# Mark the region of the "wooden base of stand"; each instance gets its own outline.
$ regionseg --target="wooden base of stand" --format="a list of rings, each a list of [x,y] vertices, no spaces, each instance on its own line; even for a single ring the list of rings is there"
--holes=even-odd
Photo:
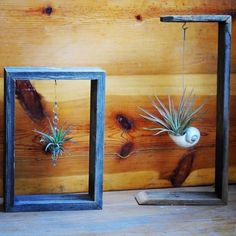
[[[212,191],[201,192],[193,191],[182,191],[174,189],[167,189],[163,190],[148,190],[139,192],[135,197],[135,198],[139,205],[221,205],[225,204],[221,199],[217,197],[216,193]]]

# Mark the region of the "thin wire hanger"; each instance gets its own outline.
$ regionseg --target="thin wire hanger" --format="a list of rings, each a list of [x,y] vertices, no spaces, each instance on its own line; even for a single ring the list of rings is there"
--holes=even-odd
[[[182,40],[182,86],[183,92],[186,88],[185,73],[185,56],[186,40],[186,29],[187,31],[188,27],[186,27],[186,22],[184,22],[182,26],[183,33]]]

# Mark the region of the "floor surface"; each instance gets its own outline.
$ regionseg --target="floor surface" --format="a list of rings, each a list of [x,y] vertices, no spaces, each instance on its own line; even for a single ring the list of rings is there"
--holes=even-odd
[[[140,191],[130,191],[108,192],[104,192],[104,206],[102,210],[55,212],[10,213],[0,212],[0,236],[26,236],[31,235],[38,236],[93,236],[100,235],[104,236],[109,235],[115,236],[144,235],[151,235],[160,236],[164,235],[173,236],[186,236],[205,235],[214,236],[223,235],[236,236],[236,186],[230,186],[229,203],[227,206],[141,206],[136,203],[134,196]]]

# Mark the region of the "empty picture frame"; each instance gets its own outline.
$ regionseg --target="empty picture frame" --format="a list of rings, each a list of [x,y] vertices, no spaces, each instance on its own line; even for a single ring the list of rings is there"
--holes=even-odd
[[[214,191],[203,192],[187,191],[175,191],[171,190],[157,191],[159,190],[151,191],[143,191],[137,194],[136,199],[140,205],[208,205],[227,204],[228,200],[228,158],[229,136],[229,112],[230,108],[229,104],[230,98],[230,59],[231,37],[231,15],[174,15],[172,16],[163,16],[160,18],[162,22],[187,22],[218,23],[218,54],[217,77],[217,109],[216,132],[215,170],[215,187]]]
[[[68,210],[102,209],[103,182],[103,169],[104,147],[104,117],[105,95],[105,71],[95,68],[56,68],[34,67],[8,67],[4,69],[5,101],[5,156],[4,179],[4,207],[6,212],[33,211]],[[18,80],[91,80],[90,101],[90,130],[89,153],[89,186],[88,193],[41,194],[33,195],[20,195],[16,196],[14,191],[15,179],[15,92],[15,82]]]

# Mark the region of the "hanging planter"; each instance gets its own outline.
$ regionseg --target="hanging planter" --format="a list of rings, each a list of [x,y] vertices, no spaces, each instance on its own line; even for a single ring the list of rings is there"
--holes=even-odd
[[[158,131],[153,135],[158,135],[162,133],[167,132],[169,136],[174,143],[180,147],[184,148],[188,148],[192,147],[197,144],[200,139],[200,132],[197,128],[190,126],[193,122],[199,119],[203,116],[204,112],[200,112],[204,106],[205,102],[195,109],[193,107],[195,96],[192,89],[188,96],[186,95],[185,72],[185,49],[186,35],[186,31],[189,27],[186,27],[186,21],[182,26],[183,33],[182,58],[182,84],[183,92],[181,97],[177,108],[175,107],[173,98],[168,95],[168,106],[165,106],[160,99],[156,95],[156,101],[151,99],[151,103],[158,112],[160,116],[160,118],[144,109],[140,108],[145,114],[141,114],[142,117],[155,123],[159,126],[157,127],[144,129],[149,130]]]
[[[160,118],[155,115],[140,107],[144,114],[139,114],[144,118],[159,126],[156,127],[143,128],[147,130],[158,131],[153,134],[155,135],[159,135],[162,133],[168,133],[170,137],[175,143],[177,145],[183,148],[187,148],[192,147],[197,144],[200,139],[200,131],[196,128],[191,126],[193,122],[201,118],[206,113],[201,111],[205,104],[205,102],[203,103],[195,109],[193,107],[195,96],[192,89],[189,95],[186,95],[186,88],[185,88],[181,97],[177,108],[175,107],[173,98],[168,97],[168,106],[164,105],[164,104],[156,95],[155,100],[151,99],[150,98],[152,106],[159,112]]]
[[[227,204],[228,200],[228,160],[229,132],[229,118],[230,82],[230,59],[231,37],[231,27],[232,21],[231,16],[227,15],[174,15],[170,16],[161,16],[161,22],[183,22],[182,30],[184,30],[183,39],[183,53],[186,27],[185,26],[186,22],[200,22],[209,24],[209,22],[213,22],[218,23],[218,31],[219,35],[218,40],[217,89],[216,110],[216,127],[215,162],[215,175],[214,188],[199,192],[198,190],[190,191],[187,188],[183,191],[166,189],[166,190],[160,192],[159,190],[143,191],[138,193],[135,197],[139,205],[214,205]],[[160,113],[159,117],[148,112],[143,109],[144,114],[142,114],[143,117],[155,123],[158,126],[151,129],[152,130],[157,130],[156,136],[157,135],[162,132],[167,132],[176,144],[179,145],[190,138],[190,141],[193,141],[193,145],[195,145],[200,137],[196,128],[192,127],[191,123],[202,116],[203,114],[200,110],[203,108],[204,104],[202,104],[195,110],[188,108],[193,106],[193,101],[191,102],[187,99],[183,99],[183,95],[176,109],[173,109],[173,100],[169,98],[169,107],[164,107],[157,97],[157,102],[152,102],[156,109]],[[182,130],[181,126],[185,127],[185,131],[181,135],[175,128],[179,127],[179,130]],[[183,117],[189,117],[187,124],[183,122]],[[188,101],[185,106],[183,105],[183,100]],[[185,85],[184,80],[184,74],[183,72],[183,85]],[[184,72],[184,58],[183,59],[183,71]]]
[[[169,137],[179,146],[183,148],[188,148],[192,147],[197,144],[200,139],[200,133],[199,129],[198,129],[194,127],[189,127],[188,129],[187,127],[185,134],[183,135],[174,135],[169,133]]]

